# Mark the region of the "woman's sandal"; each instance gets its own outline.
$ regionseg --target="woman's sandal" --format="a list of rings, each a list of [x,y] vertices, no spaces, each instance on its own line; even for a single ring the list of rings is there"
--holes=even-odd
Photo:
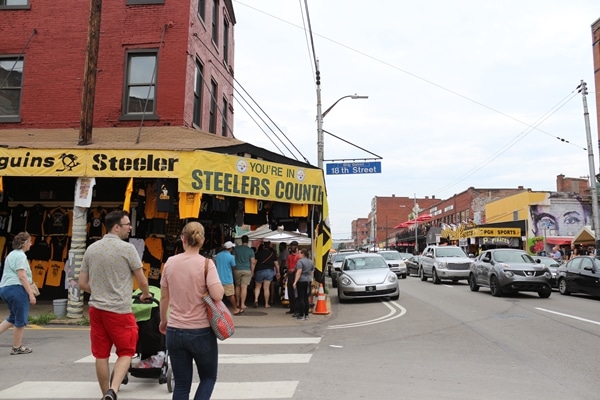
[[[15,347],[13,346],[10,354],[12,355],[27,354],[32,353],[33,350],[22,345],[18,347]]]

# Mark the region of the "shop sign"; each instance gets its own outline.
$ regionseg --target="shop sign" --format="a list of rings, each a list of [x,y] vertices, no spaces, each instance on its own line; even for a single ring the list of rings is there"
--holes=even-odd
[[[521,237],[521,232],[520,228],[489,228],[475,227],[473,228],[469,228],[464,230],[464,237],[481,237],[492,236],[515,237]]]
[[[485,238],[480,238],[480,244],[485,246],[486,245],[499,245],[511,247],[519,247],[519,241],[517,238],[501,237],[483,237]]]
[[[180,167],[179,192],[197,192],[239,197],[264,199],[289,203],[310,204],[319,204],[323,203],[324,189],[323,172],[319,169],[309,169],[236,156],[224,155],[216,155],[206,152],[180,153]]]
[[[177,178],[179,169],[179,153],[174,151],[146,150],[55,149],[0,149],[0,174],[4,176],[42,176],[65,177],[152,177]]]
[[[195,192],[303,204],[323,204],[325,189],[322,169],[310,169],[248,158],[220,154],[204,151],[181,152],[173,151],[124,149],[120,150],[86,149],[6,149],[0,148],[0,176],[90,177],[177,178],[179,192]]]

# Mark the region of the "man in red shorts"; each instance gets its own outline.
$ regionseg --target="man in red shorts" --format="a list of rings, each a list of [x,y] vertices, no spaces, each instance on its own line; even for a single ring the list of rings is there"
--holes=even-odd
[[[138,327],[132,311],[131,299],[133,288],[133,277],[134,275],[142,292],[140,299],[143,301],[151,298],[147,280],[143,272],[142,263],[137,251],[133,245],[125,241],[130,236],[131,224],[128,215],[122,211],[112,211],[105,216],[105,223],[107,234],[100,240],[90,245],[84,253],[79,280],[79,288],[90,293],[89,308],[91,351],[96,360],[96,372],[98,381],[105,400],[116,400],[119,387],[129,369],[132,357],[135,353],[138,336]],[[115,364],[112,382],[110,382],[109,356],[113,344],[118,358]]]

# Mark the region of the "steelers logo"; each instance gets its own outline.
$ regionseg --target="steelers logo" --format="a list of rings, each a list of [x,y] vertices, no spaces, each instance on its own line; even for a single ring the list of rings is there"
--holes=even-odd
[[[304,180],[306,176],[305,174],[305,170],[303,169],[299,169],[296,174],[298,181],[302,181]]]
[[[246,161],[247,160],[241,159],[237,161],[236,165],[236,169],[241,173],[245,173],[248,169],[248,165]]]

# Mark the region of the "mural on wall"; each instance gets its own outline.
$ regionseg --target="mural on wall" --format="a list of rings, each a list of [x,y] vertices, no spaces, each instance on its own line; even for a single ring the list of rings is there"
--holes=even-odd
[[[591,224],[591,205],[582,200],[582,198],[576,194],[570,193],[561,193],[556,192],[549,193],[544,201],[537,204],[530,205],[529,216],[529,234],[528,247],[531,252],[536,254],[542,251],[547,251],[551,245],[546,245],[546,250],[544,247],[544,237],[557,236],[573,237],[583,226]]]

